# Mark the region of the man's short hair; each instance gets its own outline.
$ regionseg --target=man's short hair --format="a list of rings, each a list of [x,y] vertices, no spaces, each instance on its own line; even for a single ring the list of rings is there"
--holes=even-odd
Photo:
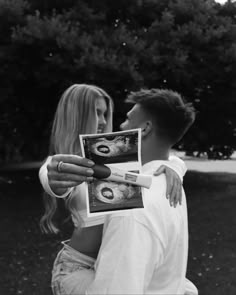
[[[195,111],[193,105],[190,103],[186,103],[179,93],[168,89],[149,89],[147,90],[143,89],[136,92],[131,92],[129,96],[127,97],[126,102],[135,104],[139,104],[152,117],[155,122],[158,134],[165,138],[173,145],[180,140],[190,127],[193,123],[195,119]]]

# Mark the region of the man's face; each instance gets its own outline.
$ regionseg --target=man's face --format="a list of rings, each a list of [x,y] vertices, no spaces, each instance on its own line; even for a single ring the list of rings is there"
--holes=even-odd
[[[120,126],[120,128],[122,131],[132,129],[141,128],[143,123],[147,120],[147,116],[142,109],[143,108],[139,105],[141,104],[135,104],[131,110],[126,114],[126,119]]]

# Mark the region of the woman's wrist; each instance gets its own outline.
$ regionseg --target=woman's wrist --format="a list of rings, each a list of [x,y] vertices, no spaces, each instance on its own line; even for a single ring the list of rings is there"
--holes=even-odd
[[[73,187],[69,188],[54,188],[54,189],[50,187],[49,183],[47,188],[46,191],[50,196],[60,198],[64,198],[68,196],[71,192],[73,189]]]
[[[69,189],[65,188],[54,188],[50,187],[53,193],[59,197],[63,195],[69,191]]]

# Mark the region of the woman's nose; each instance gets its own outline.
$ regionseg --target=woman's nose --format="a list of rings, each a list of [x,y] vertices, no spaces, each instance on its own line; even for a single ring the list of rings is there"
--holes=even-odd
[[[104,124],[105,126],[106,122],[106,118],[103,116],[101,116],[99,122],[99,124]]]

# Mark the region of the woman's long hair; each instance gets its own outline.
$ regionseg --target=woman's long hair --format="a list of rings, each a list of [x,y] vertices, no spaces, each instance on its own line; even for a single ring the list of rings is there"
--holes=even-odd
[[[97,133],[97,125],[98,125],[96,113],[96,99],[103,97],[106,101],[107,105],[106,124],[104,132],[112,132],[112,122],[113,102],[109,95],[103,90],[97,86],[84,84],[74,84],[65,90],[58,104],[53,123],[50,140],[49,155],[60,154],[72,154],[81,155],[79,136],[81,134],[88,134]],[[44,200],[45,212],[40,221],[40,225],[43,232],[49,233],[50,232],[55,233],[59,232],[57,226],[54,224],[53,219],[57,209],[57,198],[49,196],[45,191],[43,198]],[[65,200],[65,206],[74,216],[78,215],[73,205],[73,194],[71,193]]]

